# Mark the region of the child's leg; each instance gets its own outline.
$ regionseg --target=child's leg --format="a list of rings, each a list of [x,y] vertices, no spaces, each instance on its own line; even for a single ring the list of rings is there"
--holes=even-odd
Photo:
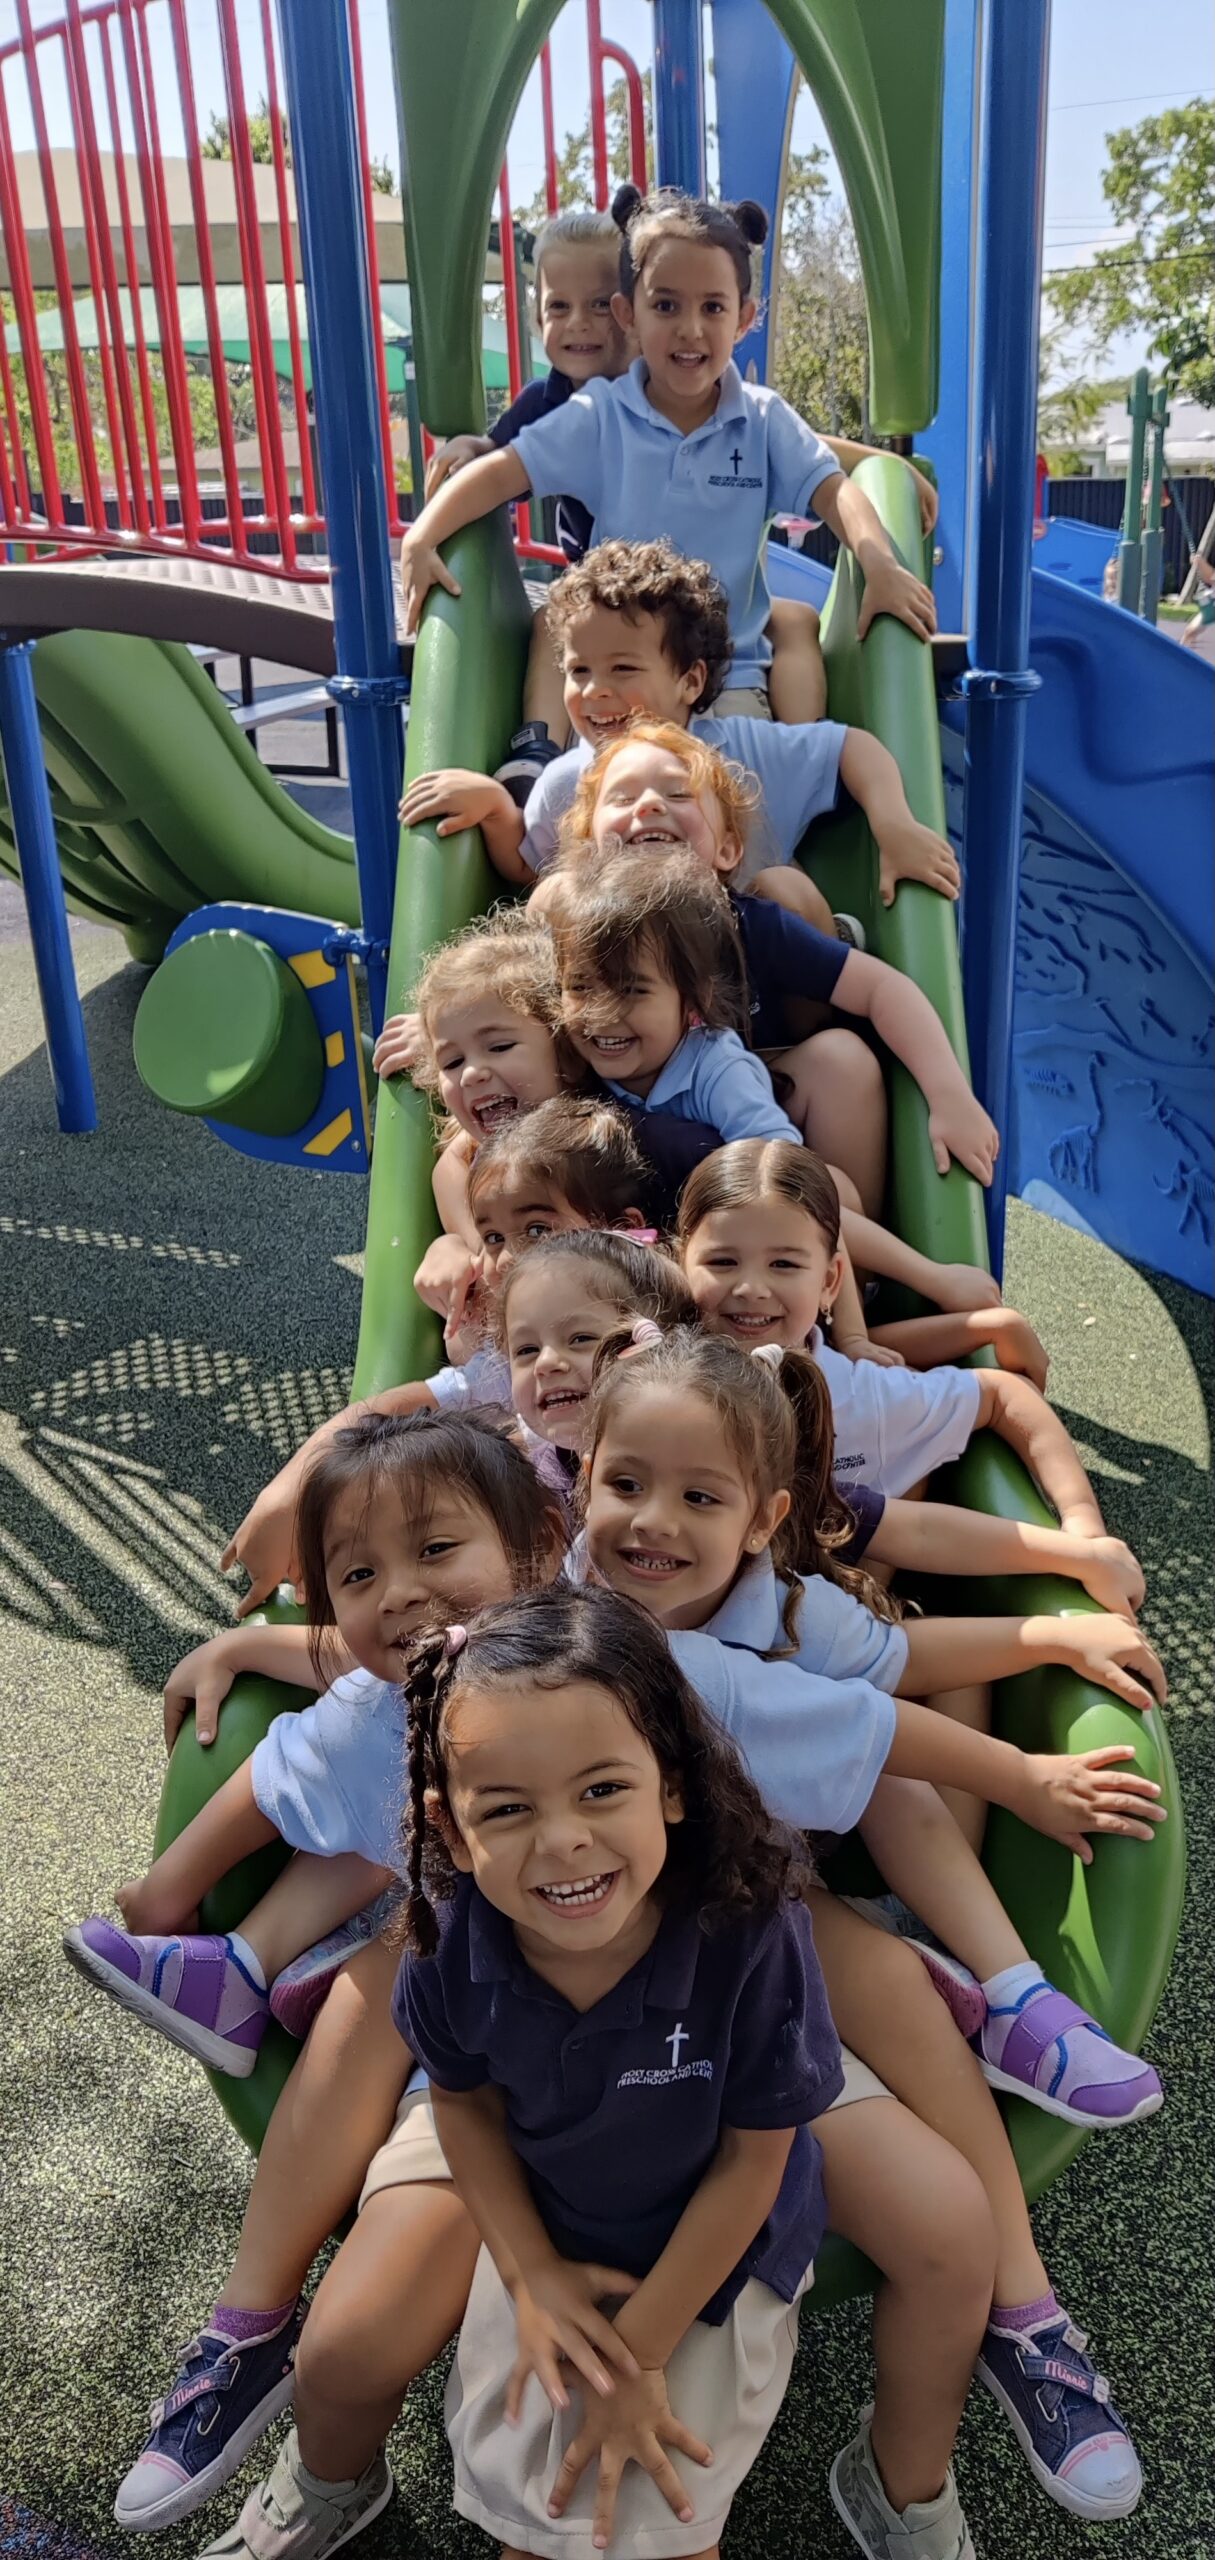
[[[450,2184],[422,2182],[385,2189],[371,2196],[317,2291],[296,2358],[296,2421],[301,2459],[314,2475],[329,2481],[355,2479],[372,2461],[397,2418],[409,2386],[457,2332],[463,2317],[479,2245],[478,2234]]]
[[[747,892],[776,904],[802,917],[831,938],[838,939],[834,915],[824,895],[796,862],[765,868],[747,882]]]
[[[373,1865],[354,1852],[331,1858],[302,1854],[296,1855],[241,1924],[240,1936],[256,1956],[268,1984],[294,1959],[362,1910],[393,1882],[393,1871]]]
[[[834,1026],[783,1052],[772,1063],[792,1081],[793,1093],[785,1104],[791,1118],[801,1127],[806,1144],[851,1178],[866,1216],[875,1217],[879,1214],[885,1184],[888,1110],[880,1061],[856,1033]]]
[[[822,2147],[830,2226],[862,2248],[882,2273],[872,2315],[876,2382],[871,2442],[887,2498],[898,2514],[910,2505],[935,2501],[941,2493],[990,2309],[995,2251],[991,2217],[981,2185],[953,2150],[893,2099],[868,2098],[861,2103],[835,2108],[816,2120],[814,2129]]]
[[[570,735],[569,721],[564,702],[563,675],[553,644],[545,610],[542,606],[534,617],[523,699],[524,722],[543,724],[555,749],[564,749]]]
[[[827,706],[827,682],[820,641],[820,618],[816,609],[791,599],[779,598],[772,601],[767,630],[774,651],[767,685],[773,717],[783,723],[800,724],[816,722],[824,717]]]

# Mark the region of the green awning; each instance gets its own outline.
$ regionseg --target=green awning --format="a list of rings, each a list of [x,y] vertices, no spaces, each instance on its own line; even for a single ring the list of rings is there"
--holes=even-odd
[[[407,284],[383,286],[379,306],[389,393],[403,394],[410,351],[410,298]],[[217,287],[215,301],[225,359],[247,365],[251,360],[248,311],[244,289],[237,284]],[[210,351],[204,294],[199,286],[177,288],[178,315],[186,355],[206,358]],[[265,287],[276,372],[289,382],[292,376],[287,287],[273,282]],[[487,389],[507,389],[509,380],[504,320],[487,315],[483,325],[483,374]],[[96,304],[91,294],[74,299],[73,310],[78,341],[84,351],[96,351],[99,343]],[[38,314],[38,340],[45,354],[62,353],[65,345],[61,310],[52,307]],[[311,390],[311,366],[304,290],[298,282],[293,290],[305,388]],[[140,290],[140,314],[145,342],[150,349],[161,346],[155,295],[150,287]],[[126,287],[118,289],[124,336],[129,347],[135,343],[131,295]],[[20,357],[20,332],[13,321],[5,334],[10,355]],[[532,340],[533,366],[538,373],[547,370],[541,346]]]

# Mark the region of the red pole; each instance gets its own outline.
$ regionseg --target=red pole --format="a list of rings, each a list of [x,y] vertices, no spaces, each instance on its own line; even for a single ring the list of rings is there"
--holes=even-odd
[[[631,177],[644,196],[648,187],[644,91],[640,72],[634,58],[613,41],[605,40],[601,47],[602,56],[614,62],[622,71],[626,82],[629,123]]]
[[[546,42],[540,52],[541,97],[545,156],[545,177],[547,212],[551,218],[560,210],[560,201],[553,96],[551,54],[550,45]]]
[[[300,330],[291,235],[292,215],[277,74],[274,26],[270,0],[261,0],[261,16],[273,158],[292,378],[300,458],[302,512],[315,520],[318,513]]]
[[[93,107],[80,0],[68,0],[66,62],[80,185],[112,449],[120,527],[129,531],[132,517],[125,482],[129,478],[136,526],[146,536],[149,522],[139,458],[138,430]]]
[[[17,319],[41,484],[42,503],[51,524],[63,523],[63,508],[31,277],[20,204],[3,77],[0,75],[0,202],[10,283]]]
[[[75,436],[87,515],[91,524],[105,534],[106,518],[97,467],[87,381],[75,318],[70,266],[59,206],[29,0],[16,0],[19,30],[28,87],[55,276]]]
[[[605,105],[603,91],[604,46],[601,29],[600,0],[587,0],[587,30],[590,73],[590,113],[595,203],[600,210],[606,209],[609,201],[609,177]]]
[[[351,53],[362,176],[364,215],[367,241],[378,399],[388,495],[389,531],[395,536],[405,531],[396,487],[386,362],[380,300],[380,279],[371,180],[358,0],[350,0]]]
[[[149,261],[152,272],[160,338],[161,365],[166,389],[185,548],[200,550],[200,508],[195,465],[188,376],[181,336],[172,235],[164,193],[155,96],[145,24],[141,16],[136,34],[135,0],[117,0],[123,43]],[[227,397],[223,377],[215,387],[217,405]]]
[[[512,403],[518,397],[522,387],[519,302],[513,218],[510,199],[508,165],[504,158],[499,181],[499,233],[504,295],[509,390]],[[530,524],[525,505],[519,504],[514,511],[516,538],[521,541],[530,537]]]
[[[142,290],[135,244],[113,56],[113,9],[107,8],[101,19],[101,39],[107,103],[127,281],[140,389],[147,471],[151,485],[151,515],[157,528],[164,526],[166,519],[155,411],[142,306]],[[136,468],[136,486],[142,487],[142,473]]]
[[[255,404],[267,502],[272,498],[278,521],[279,546],[285,569],[294,569],[296,554],[282,438],[282,427],[262,254],[255,171],[249,137],[235,0],[219,0],[219,21],[229,112],[229,123],[246,307],[249,318]],[[174,18],[181,16],[182,0],[174,0]],[[197,151],[196,132],[187,145]]]

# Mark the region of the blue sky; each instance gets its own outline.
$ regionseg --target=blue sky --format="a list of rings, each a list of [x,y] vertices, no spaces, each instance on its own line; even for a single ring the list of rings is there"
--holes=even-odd
[[[1048,268],[1085,262],[1112,234],[1100,190],[1104,134],[1146,113],[1211,88],[1211,0],[1053,0],[1045,241]],[[372,147],[396,163],[397,143],[385,0],[361,0]],[[569,0],[552,38],[558,133],[583,122],[588,94],[584,11],[579,0]],[[543,181],[538,78],[532,76],[518,120],[510,160],[515,201],[528,201]],[[214,0],[187,0],[198,97],[204,114],[222,95]],[[652,12],[648,0],[602,0],[603,33],[622,42],[643,64],[650,56]],[[259,0],[237,0],[247,89],[251,105],[262,87]],[[812,101],[803,93],[796,112],[794,140],[800,148],[825,137]],[[48,62],[48,105],[54,141],[68,140],[66,103]],[[32,137],[18,87],[9,76],[8,93],[16,148],[27,147]],[[171,105],[172,75],[157,83],[166,105],[162,145],[169,153],[182,147]],[[166,8],[153,6],[148,16],[158,60],[168,68]],[[1144,349],[1132,338],[1118,343],[1103,370],[1139,362]],[[35,24],[62,16],[61,0],[32,0]],[[0,40],[15,29],[14,0],[0,0]],[[458,169],[458,145],[453,138],[452,173]],[[437,0],[413,0],[413,4],[437,8]]]

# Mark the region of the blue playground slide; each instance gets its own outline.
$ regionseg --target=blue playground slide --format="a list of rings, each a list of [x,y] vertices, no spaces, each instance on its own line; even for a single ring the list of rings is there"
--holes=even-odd
[[[1215,673],[1175,640],[1068,580],[1034,569],[1029,663],[1041,679],[1027,720],[1025,826],[1019,912],[1012,1127],[1006,1132],[1011,1190],[1051,1214],[1098,1235],[1119,1253],[1210,1293],[1215,1169],[1210,1107],[1215,966],[1210,816],[1215,768]],[[940,708],[950,834],[961,843],[964,706],[948,699]],[[769,555],[773,589],[822,602],[829,580],[818,566],[774,546]]]

